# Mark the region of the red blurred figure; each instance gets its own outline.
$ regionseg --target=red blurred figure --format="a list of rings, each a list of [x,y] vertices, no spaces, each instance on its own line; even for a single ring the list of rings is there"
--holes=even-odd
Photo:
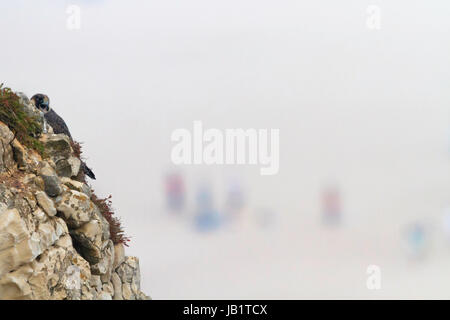
[[[329,186],[323,190],[322,195],[322,207],[323,219],[325,224],[330,224],[334,225],[339,223],[341,220],[342,211],[341,206],[341,198],[340,193],[337,187],[333,186]]]
[[[167,204],[169,209],[174,212],[179,212],[184,209],[185,199],[185,189],[184,182],[182,176],[178,173],[173,173],[166,176],[166,190]]]

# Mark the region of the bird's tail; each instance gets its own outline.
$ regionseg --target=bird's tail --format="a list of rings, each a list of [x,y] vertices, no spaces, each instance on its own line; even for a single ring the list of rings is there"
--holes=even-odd
[[[95,175],[92,171],[86,164],[85,162],[82,162],[81,166],[84,173],[89,177],[94,180],[96,179]]]

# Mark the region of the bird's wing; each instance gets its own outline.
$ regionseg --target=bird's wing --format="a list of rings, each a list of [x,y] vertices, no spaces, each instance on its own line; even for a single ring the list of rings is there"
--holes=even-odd
[[[72,137],[68,128],[66,124],[62,118],[53,110],[51,110],[45,114],[45,118],[50,126],[52,127],[55,134],[59,134],[61,133],[66,135],[72,138]]]

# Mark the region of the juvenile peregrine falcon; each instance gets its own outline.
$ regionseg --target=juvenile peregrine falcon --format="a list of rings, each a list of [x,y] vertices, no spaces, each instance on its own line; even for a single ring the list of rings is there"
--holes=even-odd
[[[65,122],[54,110],[50,108],[49,103],[49,99],[47,95],[41,94],[35,94],[31,99],[34,103],[37,109],[44,113],[44,118],[51,127],[52,127],[55,134],[59,134],[61,133],[67,135],[71,140],[72,137],[68,128]],[[86,165],[83,160],[81,166],[86,175],[95,180],[95,176],[91,169]]]

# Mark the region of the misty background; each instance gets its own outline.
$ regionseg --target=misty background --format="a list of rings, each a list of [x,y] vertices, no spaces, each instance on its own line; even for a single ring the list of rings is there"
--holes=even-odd
[[[82,142],[85,157],[98,178],[92,184],[99,196],[112,194],[114,207],[132,241],[126,253],[140,258],[143,291],[155,298],[253,298],[450,298],[450,244],[446,232],[445,211],[450,205],[450,80],[450,4],[446,1],[360,1],[289,1],[243,0],[136,1],[28,1],[0,2],[0,83],[31,96],[37,92],[48,94],[51,107],[66,120],[75,139]],[[192,131],[193,120],[201,120],[205,128],[280,129],[280,170],[276,176],[260,176],[258,166],[174,166],[170,159],[172,131],[181,127]],[[218,211],[222,209],[229,180],[238,181],[244,191],[245,203],[236,221],[209,232],[197,232],[194,226],[197,186],[206,182]],[[167,212],[165,178],[168,172],[177,172],[186,182],[186,204],[181,213]],[[322,189],[329,184],[339,186],[342,223],[332,227],[322,225]],[[410,261],[408,249],[417,250],[404,234],[410,223],[419,223],[424,229],[426,258]],[[378,265],[381,270],[381,290],[369,290],[366,286],[368,265]],[[81,26],[78,31],[66,28],[69,4],[81,7]],[[368,5],[377,5],[381,11],[380,31],[366,27]],[[258,219],[259,212],[270,212],[270,227],[262,227]]]

